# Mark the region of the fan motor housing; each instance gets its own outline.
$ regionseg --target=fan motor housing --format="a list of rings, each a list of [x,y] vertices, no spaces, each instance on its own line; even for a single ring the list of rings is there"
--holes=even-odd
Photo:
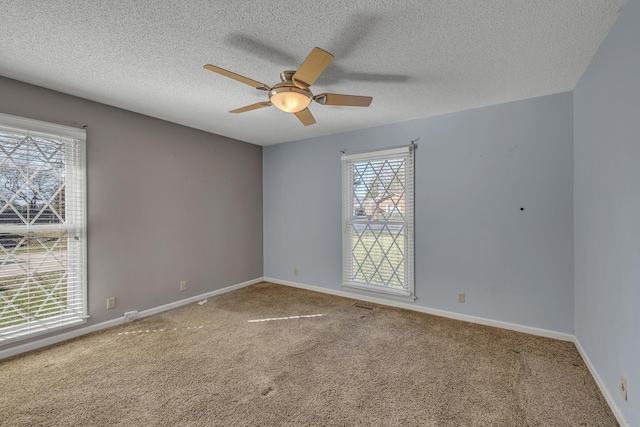
[[[281,81],[286,83],[287,82],[292,83],[292,79],[294,75],[296,72],[296,70],[286,70],[280,73],[280,77]]]

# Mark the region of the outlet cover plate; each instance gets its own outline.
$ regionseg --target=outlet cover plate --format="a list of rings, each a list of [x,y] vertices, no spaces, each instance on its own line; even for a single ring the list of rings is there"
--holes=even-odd
[[[457,300],[458,303],[465,303],[465,293],[458,293]]]
[[[125,312],[124,315],[126,321],[129,322],[136,320],[138,316],[138,311],[128,311],[130,312]]]
[[[114,297],[109,297],[111,298],[107,298],[107,309],[114,309],[116,304],[116,298]]]

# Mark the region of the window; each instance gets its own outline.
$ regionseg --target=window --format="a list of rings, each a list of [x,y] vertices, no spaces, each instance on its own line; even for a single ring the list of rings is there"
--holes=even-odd
[[[87,316],[86,301],[85,143],[86,134],[84,130],[29,120],[0,114],[0,344],[2,344],[86,321]]]
[[[342,155],[343,171],[343,286],[384,293],[414,299],[413,268],[413,204],[414,200],[413,169],[413,146],[384,150]]]

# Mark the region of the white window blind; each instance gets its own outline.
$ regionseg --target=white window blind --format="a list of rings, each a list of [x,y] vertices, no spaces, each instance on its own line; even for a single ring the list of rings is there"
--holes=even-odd
[[[0,344],[24,338],[86,321],[86,223],[85,146],[86,134],[84,130],[51,124],[0,114]]]
[[[414,299],[413,267],[414,237],[414,146],[409,146],[384,150],[342,155],[343,171],[343,286],[364,290],[380,292]]]

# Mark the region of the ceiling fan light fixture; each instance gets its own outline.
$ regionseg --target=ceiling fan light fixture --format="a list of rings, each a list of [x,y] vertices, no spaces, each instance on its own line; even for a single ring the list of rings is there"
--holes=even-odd
[[[312,100],[322,105],[351,106],[368,107],[371,103],[373,97],[326,93],[315,96],[309,88],[311,87],[333,59],[333,55],[315,46],[297,70],[286,70],[280,73],[281,82],[271,87],[265,84],[210,64],[204,65],[205,69],[253,87],[259,90],[268,91],[269,102],[259,102],[229,111],[234,114],[246,112],[273,105],[281,111],[294,114],[299,121],[305,126],[313,125],[317,122],[308,107]]]
[[[290,113],[295,113],[303,110],[308,107],[312,99],[312,95],[309,91],[295,87],[286,86],[284,87],[279,87],[273,88],[270,92],[270,100],[272,104],[282,111]]]

